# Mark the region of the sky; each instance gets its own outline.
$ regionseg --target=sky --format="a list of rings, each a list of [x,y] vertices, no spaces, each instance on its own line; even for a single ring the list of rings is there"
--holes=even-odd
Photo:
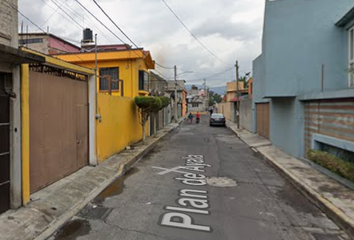
[[[261,52],[261,41],[265,0],[96,0],[96,1],[112,19],[136,45],[150,51],[153,59],[159,64],[169,69],[165,69],[157,65],[156,72],[171,81],[174,75],[173,66],[177,66],[177,78],[186,80],[187,84],[201,84],[205,78],[208,86],[212,87],[225,85],[229,81],[235,80],[235,60],[239,62],[241,76],[252,70],[252,62]],[[133,45],[112,23],[95,4],[93,0],[18,0],[20,12],[30,19],[33,23],[19,15],[19,30],[22,21],[26,32],[27,26],[29,32],[39,32],[46,31],[70,41],[78,45],[82,38],[82,28],[91,28],[98,36],[98,44],[121,44],[121,40],[129,45]],[[87,12],[80,6],[78,2],[83,5],[105,25],[114,32],[115,36],[99,23]],[[188,29],[187,31],[165,4],[164,1],[173,11]],[[34,23],[42,29],[36,27]]]

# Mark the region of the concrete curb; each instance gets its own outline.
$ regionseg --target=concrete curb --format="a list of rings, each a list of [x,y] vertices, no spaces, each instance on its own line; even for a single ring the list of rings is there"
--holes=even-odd
[[[319,208],[337,224],[349,235],[351,239],[354,239],[354,221],[346,215],[338,208],[329,201],[305,184],[298,178],[285,168],[283,167],[275,161],[264,154],[261,151],[257,150],[257,154],[263,159],[265,160],[274,167],[284,177],[309,200]]]
[[[243,140],[241,134],[231,127],[228,127],[235,133],[238,138],[246,144],[260,157],[265,160],[272,166],[286,179],[297,189],[310,201],[314,204],[320,209],[330,218],[343,230],[349,235],[351,239],[354,239],[354,220],[350,218],[345,214],[338,208],[325,198],[311,188],[293,174],[288,170],[282,166],[277,162],[263,153],[258,148],[264,146],[250,147],[247,142]]]
[[[125,172],[135,165],[136,163],[153,149],[155,148],[157,144],[161,139],[179,126],[182,122],[184,121],[180,119],[177,126],[171,128],[166,130],[162,129],[162,134],[153,142],[144,149],[137,155],[130,159],[120,164],[117,173],[113,175],[98,187],[94,190],[84,199],[71,208],[71,209],[55,221],[51,223],[49,227],[43,232],[34,239],[37,240],[45,240],[47,239],[60,228],[64,225],[91,201],[98,195],[106,188],[117,179],[123,176]]]

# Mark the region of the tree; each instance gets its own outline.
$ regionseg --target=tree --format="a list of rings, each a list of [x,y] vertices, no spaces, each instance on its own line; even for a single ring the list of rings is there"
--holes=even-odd
[[[140,116],[140,123],[142,127],[142,137],[144,144],[146,139],[145,132],[145,127],[146,123],[148,120],[151,113],[156,111],[156,109],[160,109],[162,105],[162,103],[160,99],[156,97],[144,96],[139,96],[134,98],[135,103],[137,106],[139,110]]]
[[[159,102],[159,104],[154,105],[152,110],[151,110],[154,114],[155,115],[154,122],[154,127],[155,133],[154,131],[154,136],[156,136],[157,132],[157,117],[156,117],[159,111],[166,107],[170,104],[170,99],[167,97],[161,96],[157,96],[159,97],[155,97],[157,102]]]
[[[209,106],[211,106],[215,104],[215,103],[219,103],[223,100],[222,99],[221,95],[218,94],[213,91],[209,91]]]

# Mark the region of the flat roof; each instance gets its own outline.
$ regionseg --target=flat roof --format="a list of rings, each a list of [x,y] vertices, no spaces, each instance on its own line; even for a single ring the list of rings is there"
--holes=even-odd
[[[62,38],[50,33],[45,33],[41,32],[39,33],[19,33],[19,36],[47,36],[55,38],[66,43],[67,44],[68,44],[78,49],[79,50],[82,48]]]
[[[353,8],[348,11],[335,25],[338,27],[343,27],[352,20],[354,19],[354,5]]]

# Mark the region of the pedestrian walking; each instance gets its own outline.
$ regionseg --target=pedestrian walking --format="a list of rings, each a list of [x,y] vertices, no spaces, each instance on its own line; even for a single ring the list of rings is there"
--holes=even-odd
[[[189,124],[191,124],[193,120],[193,116],[194,117],[192,113],[191,112],[188,116],[189,122]]]
[[[196,123],[199,123],[200,121],[200,114],[198,111],[196,114]]]

